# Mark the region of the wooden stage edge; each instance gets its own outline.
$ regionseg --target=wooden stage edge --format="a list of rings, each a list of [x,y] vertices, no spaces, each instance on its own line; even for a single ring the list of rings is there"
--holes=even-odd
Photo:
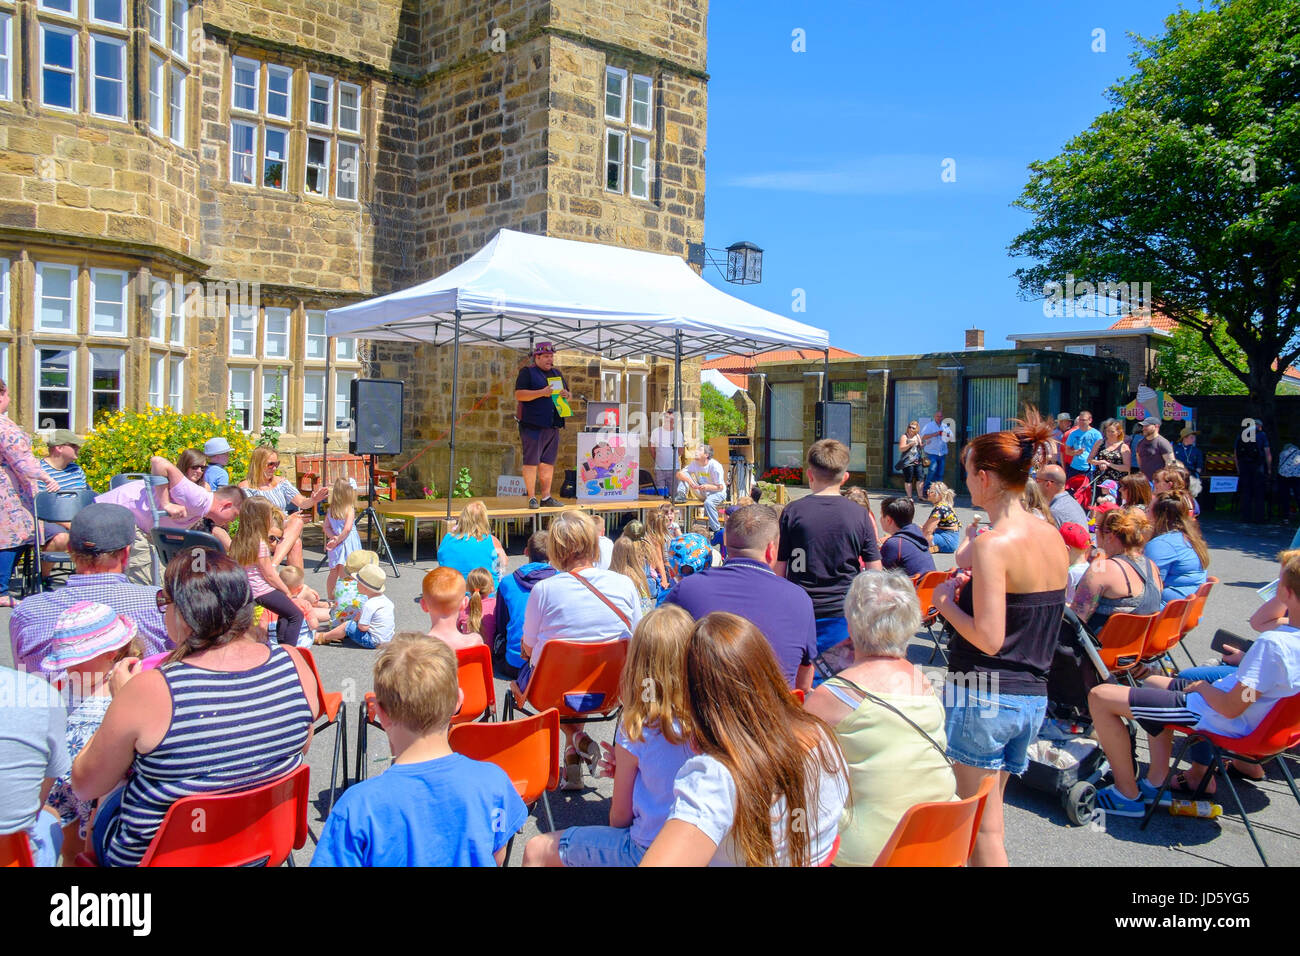
[[[563,508],[549,508],[531,509],[527,507],[527,500],[520,497],[505,497],[457,498],[451,499],[451,514],[455,517],[470,501],[480,501],[486,506],[490,519],[556,515],[569,508],[595,512],[639,511],[669,500],[660,496],[642,495],[637,500],[621,501],[591,502],[566,499]],[[442,498],[399,500],[394,502],[382,500],[375,501],[376,512],[393,518],[415,518],[434,520],[447,515],[448,499]],[[698,506],[701,502],[689,502]]]

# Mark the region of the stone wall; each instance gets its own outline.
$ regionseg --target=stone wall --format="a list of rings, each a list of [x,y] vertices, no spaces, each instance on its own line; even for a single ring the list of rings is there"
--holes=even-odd
[[[1148,376],[1155,363],[1158,351],[1156,346],[1161,342],[1144,333],[1139,335],[1098,338],[1094,343],[1097,348],[1097,357],[1112,357],[1128,365],[1130,389],[1135,391],[1138,386],[1148,384]],[[1067,346],[1085,344],[1076,339],[1063,339],[1026,342],[1023,347],[1036,349],[1058,351],[1064,353]]]

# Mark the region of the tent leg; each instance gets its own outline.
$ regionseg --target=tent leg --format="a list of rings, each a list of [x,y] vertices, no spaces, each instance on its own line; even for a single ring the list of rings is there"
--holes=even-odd
[[[451,519],[451,500],[455,471],[455,455],[456,423],[459,385],[460,331],[461,312],[457,309],[454,314],[453,367],[453,384],[450,414],[448,478],[446,493],[447,499],[446,514],[447,519]]]
[[[670,500],[675,499],[677,494],[677,481],[676,472],[680,465],[680,454],[677,443],[682,417],[682,387],[681,376],[682,354],[682,332],[678,329],[675,333],[675,409],[672,430],[674,473],[670,481],[668,496]]]

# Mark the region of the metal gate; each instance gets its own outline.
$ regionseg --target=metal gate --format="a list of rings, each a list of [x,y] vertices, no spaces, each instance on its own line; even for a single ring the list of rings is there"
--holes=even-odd
[[[1018,415],[1016,404],[1017,383],[1014,375],[1005,377],[967,378],[966,383],[965,424],[965,441],[983,434],[1007,428],[1007,420]]]

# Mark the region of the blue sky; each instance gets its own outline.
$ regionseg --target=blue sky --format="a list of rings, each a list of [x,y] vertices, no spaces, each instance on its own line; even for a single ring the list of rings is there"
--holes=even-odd
[[[705,241],[712,248],[747,238],[765,249],[763,282],[753,286],[728,285],[712,268],[706,273],[714,284],[765,308],[829,330],[832,344],[863,354],[901,354],[962,348],[965,328],[983,328],[988,348],[1010,347],[1008,333],[1104,327],[1111,318],[1046,319],[1040,302],[1020,301],[1007,245],[1030,222],[1026,212],[1011,207],[1027,180],[1027,163],[1051,157],[1106,108],[1105,89],[1130,71],[1131,34],[1159,35],[1177,0],[1014,0],[989,6],[964,0],[900,3],[822,2],[800,6],[774,0],[714,0],[709,11],[709,93]],[[955,182],[940,181],[944,159],[955,160]],[[806,53],[792,51],[794,29],[804,30]],[[792,312],[796,289],[804,290],[806,312]],[[1092,51],[1096,29],[1105,30],[1105,52]]]

